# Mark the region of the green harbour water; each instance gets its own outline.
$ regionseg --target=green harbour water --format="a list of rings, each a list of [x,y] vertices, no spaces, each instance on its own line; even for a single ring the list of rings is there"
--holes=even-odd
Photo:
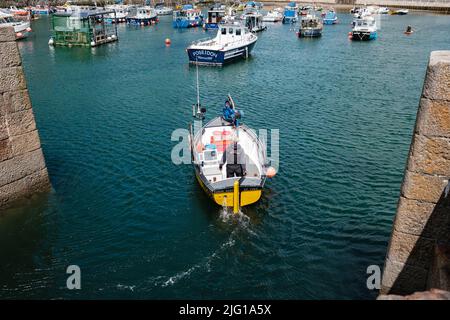
[[[199,67],[201,102],[208,107],[207,119],[220,112],[227,93],[231,93],[239,108],[245,111],[245,122],[254,129],[280,129],[280,169],[276,177],[268,181],[258,204],[243,209],[246,219],[224,219],[222,208],[215,205],[198,186],[192,166],[171,163],[171,151],[177,142],[170,139],[174,129],[187,127],[192,118],[191,106],[196,100],[196,68],[189,65],[185,49],[191,41],[215,35],[200,29],[176,30],[171,27],[171,17],[162,17],[156,26],[135,28],[119,24],[119,42],[92,49],[48,47],[50,22],[45,18],[33,22],[33,36],[18,43],[43,149],[53,189],[51,193],[26,200],[0,213],[0,298],[213,299],[374,299],[378,293],[366,288],[366,268],[370,265],[383,265],[429,55],[432,50],[450,50],[450,17],[423,13],[404,16],[383,16],[377,41],[361,43],[348,41],[352,15],[339,13],[339,25],[325,26],[322,39],[299,39],[290,25],[269,24],[268,30],[260,34],[251,58],[219,68]],[[66,267],[73,264],[81,267],[82,290],[67,290]],[[408,24],[418,31],[407,37],[402,33]],[[165,38],[171,38],[172,46],[165,47]]]

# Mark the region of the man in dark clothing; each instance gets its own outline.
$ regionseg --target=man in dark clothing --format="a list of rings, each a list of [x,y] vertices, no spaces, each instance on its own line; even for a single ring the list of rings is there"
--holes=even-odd
[[[227,163],[226,171],[227,169],[227,178],[233,177],[235,176],[240,177],[246,175],[246,155],[241,146],[237,142],[233,142],[233,143],[229,145],[223,154],[223,156],[219,165],[219,168],[222,170],[223,164]]]

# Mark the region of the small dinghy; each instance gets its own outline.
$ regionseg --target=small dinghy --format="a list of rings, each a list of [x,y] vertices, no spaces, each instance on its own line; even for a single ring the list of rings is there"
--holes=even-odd
[[[232,207],[234,213],[238,213],[241,207],[255,203],[260,199],[266,178],[275,176],[275,169],[267,166],[266,147],[254,132],[244,124],[228,122],[223,116],[213,118],[196,133],[190,126],[190,143],[193,165],[198,182],[211,199],[219,206]],[[198,102],[193,107],[193,116],[203,120],[205,111]],[[235,103],[229,95],[224,108],[230,108],[237,114]]]

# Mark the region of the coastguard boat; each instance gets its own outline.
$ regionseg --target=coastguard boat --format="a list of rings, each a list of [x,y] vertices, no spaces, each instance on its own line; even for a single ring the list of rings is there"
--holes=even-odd
[[[357,19],[353,22],[354,24],[353,30],[350,34],[350,39],[358,41],[364,41],[373,40],[377,39],[377,28],[375,19],[371,16],[364,16],[364,17]]]
[[[213,119],[195,133],[190,125],[190,144],[192,159],[196,177],[200,185],[210,198],[218,205],[233,208],[233,213],[239,213],[241,207],[256,203],[261,197],[263,188],[267,177],[275,176],[275,170],[267,165],[266,146],[250,128],[244,124],[234,125],[226,120],[221,116]],[[193,108],[194,117],[200,114],[204,119],[205,109],[200,107],[199,98]],[[228,101],[235,111],[236,106],[232,98],[228,96]]]
[[[263,22],[263,17],[261,13],[258,12],[260,11],[254,10],[247,10],[242,16],[242,20],[244,20],[245,26],[252,32],[259,32],[267,29],[267,28]]]
[[[304,37],[308,37],[310,38],[314,37],[318,37],[322,36],[323,24],[320,19],[313,14],[308,14],[307,16],[302,18],[298,33],[298,38]]]
[[[143,25],[145,26],[153,24],[157,22],[157,14],[154,8],[147,6],[143,6],[145,7],[130,7],[129,10],[126,20],[127,24],[134,25]]]
[[[11,14],[0,11],[0,27],[13,27],[14,29],[16,40],[18,40],[26,38],[32,30],[31,30],[29,21],[20,21],[18,20]]]
[[[292,24],[297,22],[298,18],[298,10],[297,5],[293,2],[289,3],[284,9],[282,23],[285,24]]]
[[[224,22],[225,15],[225,11],[222,9],[212,8],[207,12],[207,16],[203,26],[205,30],[214,29],[218,29],[219,25],[223,20]]]
[[[191,44],[187,49],[190,64],[211,65],[221,66],[229,62],[239,58],[248,58],[258,38],[258,37],[248,30],[245,26],[238,22],[221,24],[215,38],[207,40],[200,40]]]
[[[203,18],[202,14],[200,10],[196,9],[191,5],[184,5],[181,10],[173,12],[173,28],[186,28],[202,26],[203,24]]]
[[[263,18],[263,22],[278,22],[283,20],[283,14],[277,11],[273,10],[270,10]]]
[[[332,25],[337,23],[338,21],[336,13],[334,10],[329,10],[325,15],[323,19],[323,23],[326,25]]]

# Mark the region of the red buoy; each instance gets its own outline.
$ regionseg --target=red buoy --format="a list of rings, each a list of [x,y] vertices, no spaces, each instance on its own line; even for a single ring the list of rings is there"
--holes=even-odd
[[[165,43],[168,47],[171,43],[171,40],[168,38],[165,39]]]

